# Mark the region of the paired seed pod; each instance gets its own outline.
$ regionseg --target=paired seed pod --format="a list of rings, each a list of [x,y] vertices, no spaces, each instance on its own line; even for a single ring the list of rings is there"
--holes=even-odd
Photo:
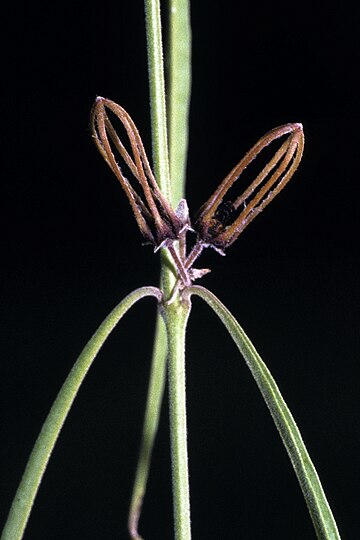
[[[270,203],[289,181],[300,163],[304,146],[304,138],[302,125],[298,123],[289,123],[272,130],[262,137],[230,172],[208,200],[199,210],[193,228],[197,234],[197,241],[190,254],[186,256],[186,230],[190,228],[189,218],[183,207],[188,208],[184,200],[175,212],[160,190],[150,166],[140,135],[132,119],[124,109],[112,101],[98,96],[91,113],[91,124],[93,137],[101,154],[118,179],[126,194],[141,232],[145,239],[154,245],[156,250],[164,246],[169,248],[184,284],[191,283],[190,268],[204,247],[212,247],[223,255],[225,249],[231,245],[254,218]],[[246,189],[240,195],[230,198],[229,192],[244,171],[266,147],[283,137],[287,137],[278,149]],[[107,111],[120,121],[126,132],[132,152],[132,157],[121,141]],[[118,162],[116,155],[123,160],[137,181],[142,195],[125,176]],[[177,240],[181,241],[179,252],[174,248],[172,243]]]

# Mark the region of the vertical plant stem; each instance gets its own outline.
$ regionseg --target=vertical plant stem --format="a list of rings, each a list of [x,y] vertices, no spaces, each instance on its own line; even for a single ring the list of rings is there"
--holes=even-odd
[[[167,133],[166,104],[165,93],[164,65],[160,8],[160,0],[145,0],[145,18],[147,42],[150,104],[151,112],[152,140],[152,148],[155,176],[158,184],[165,197],[171,200],[171,186],[169,170],[169,163]],[[175,283],[175,277],[172,264],[168,253],[166,249],[161,249],[161,283],[165,298],[168,298]]]
[[[186,326],[191,307],[189,302],[179,301],[166,307],[165,316],[168,332],[169,354],[168,364],[169,376],[170,426],[171,434],[173,491],[175,532],[175,540],[190,540],[191,536],[190,515],[190,500],[188,470],[186,413],[185,358],[185,336]],[[168,105],[169,109],[170,169],[171,177],[171,195],[173,205],[177,205],[184,196],[188,143],[188,121],[190,105],[191,81],[191,45],[190,4],[189,0],[169,0],[169,47],[168,51],[169,87]]]
[[[172,14],[179,7],[180,16],[172,19],[170,50],[170,69],[173,74],[170,89],[170,100],[174,121],[172,121],[173,144],[177,144],[176,137],[180,138],[183,149],[171,166],[173,171],[181,171],[176,173],[172,184],[169,174],[163,55],[161,29],[160,5],[159,0],[145,0],[146,25],[148,56],[154,168],[156,178],[160,188],[173,205],[184,195],[184,175],[186,159],[190,78],[190,35],[188,19],[189,8],[186,2],[178,0],[172,2],[171,7]],[[185,361],[184,357],[186,324],[190,309],[190,303],[181,303],[177,297],[171,305],[163,304],[163,312],[168,337],[170,414],[172,458],[175,529],[176,540],[189,540],[191,535],[190,530],[190,514],[186,435],[185,382]],[[163,249],[161,255],[161,286],[165,299],[169,298],[176,281],[176,275],[167,251]],[[173,37],[180,37],[179,24],[183,29],[187,28],[184,36],[181,55],[176,53],[178,45]],[[187,74],[184,80],[175,75],[182,68]],[[153,395],[150,399],[156,401],[158,408],[161,403],[161,396]],[[178,85],[184,84],[183,91]],[[175,160],[175,152],[171,158]],[[172,62],[176,63],[172,69]]]
[[[171,190],[169,170],[167,135],[165,88],[160,6],[159,0],[145,0],[145,19],[147,43],[149,83],[152,135],[152,148],[155,176],[159,186],[165,196],[171,201]],[[151,371],[139,458],[136,471],[128,521],[129,535],[135,540],[140,540],[141,537],[138,532],[138,525],[143,500],[145,493],[151,460],[151,456],[159,421],[161,405],[163,399],[166,370],[166,359],[167,345],[166,330],[163,322],[158,314],[157,321],[157,327],[154,339],[153,353]],[[161,287],[167,298],[170,294],[175,282],[175,278],[171,260],[166,250],[161,249]]]
[[[132,292],[113,310],[100,326],[83,350],[66,379],[46,419],[30,456],[24,473],[13,501],[8,518],[2,533],[1,540],[18,540],[22,538],[39,486],[54,447],[63,425],[79,389],[91,365],[104,342],[121,318],[131,307],[135,303],[142,298],[148,296],[155,296],[160,303],[162,296],[160,290],[154,287],[143,287]]]
[[[145,494],[151,460],[153,446],[159,423],[160,413],[164,390],[166,371],[167,345],[166,328],[162,317],[158,314],[157,319],[150,379],[147,398],[141,446],[130,507],[128,528],[131,538],[135,540],[142,540],[138,532],[138,524],[140,516],[142,503]]]
[[[175,536],[175,540],[190,540],[191,536],[190,519],[190,502],[188,472],[187,437],[186,405],[185,370],[185,337],[186,327],[191,308],[190,301],[182,301],[178,300],[165,308],[164,315],[168,337],[168,367],[170,418],[171,447],[172,461],[172,476]]]
[[[190,104],[191,84],[191,41],[190,8],[189,0],[169,0],[169,40],[167,61],[169,78],[168,93],[168,111],[170,168],[172,197],[172,202],[175,207],[184,195],[188,143],[188,121]]]
[[[148,57],[149,86],[150,94],[153,157],[155,177],[160,188],[166,198],[170,199],[171,191],[169,169],[166,114],[165,92],[164,69],[160,6],[160,0],[145,0],[145,15]]]

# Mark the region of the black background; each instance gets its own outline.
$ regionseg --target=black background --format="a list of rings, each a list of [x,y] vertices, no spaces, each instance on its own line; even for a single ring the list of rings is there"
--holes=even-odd
[[[193,76],[187,194],[191,212],[196,211],[230,169],[264,132],[285,122],[303,122],[306,140],[302,165],[289,185],[262,215],[257,218],[223,258],[209,251],[202,263],[213,270],[201,283],[217,294],[239,319],[268,365],[300,427],[344,538],[358,538],[359,433],[358,420],[359,332],[358,166],[359,142],[359,41],[357,17],[348,3],[243,3],[192,2]],[[59,388],[82,347],[112,307],[135,287],[158,283],[158,259],[149,247],[144,247],[123,192],[92,144],[88,127],[89,110],[96,95],[109,97],[124,106],[136,122],[150,156],[150,130],[143,2],[67,2],[17,4],[6,15],[4,29],[10,31],[4,47],[2,118],[3,149],[2,198],[4,205],[2,235],[3,270],[1,362],[1,521],[5,518],[32,445]],[[190,469],[193,537],[198,539],[241,538],[311,539],[316,538],[297,481],[267,410],[248,371],[227,334],[202,302],[195,298],[189,329],[187,365]],[[126,519],[142,424],[155,312],[154,301],[145,300],[128,314],[101,351],[80,392],[55,449],[38,496],[25,536],[29,540],[127,538]],[[147,539],[173,538],[167,410],[165,402],[140,529]]]

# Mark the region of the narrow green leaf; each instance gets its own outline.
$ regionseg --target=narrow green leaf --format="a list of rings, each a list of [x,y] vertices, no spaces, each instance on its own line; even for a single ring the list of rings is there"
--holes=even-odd
[[[188,143],[188,121],[190,104],[191,82],[191,41],[190,8],[189,0],[169,0],[169,38],[167,62],[169,79],[168,84],[168,122],[171,186],[172,193],[171,202],[176,207],[184,196]]]
[[[26,525],[40,484],[47,465],[56,442],[69,411],[80,387],[91,365],[106,339],[125,313],[139,300],[145,297],[154,296],[159,302],[163,299],[159,289],[154,287],[142,287],[129,294],[123,301],[119,303],[103,322],[82,351],[64,383],[46,419],[30,456],[24,473],[13,501],[1,538],[3,540],[20,540],[23,536]]]
[[[257,384],[268,407],[285,446],[297,476],[312,519],[318,539],[323,540],[339,540],[340,536],[335,521],[328,503],[317,473],[304,444],[300,432],[272,376],[251,342],[235,318],[216,296],[206,289],[199,286],[194,286],[188,289],[190,295],[196,295],[200,297],[213,309],[227,329],[245,360]]]

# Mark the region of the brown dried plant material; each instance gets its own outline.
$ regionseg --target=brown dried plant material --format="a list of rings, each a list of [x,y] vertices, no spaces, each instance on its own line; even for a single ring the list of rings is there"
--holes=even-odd
[[[121,106],[110,100],[102,97],[98,97],[92,109],[91,116],[92,135],[99,151],[119,181],[127,196],[141,232],[147,241],[154,244],[156,248],[169,246],[176,240],[185,225],[178,216],[160,190],[153,174],[139,133],[131,117]],[[121,141],[109,116],[108,110],[118,119],[124,127],[128,137],[133,158],[132,158]],[[119,157],[124,161],[141,187],[142,196],[137,192],[131,183],[124,175],[118,161]]]
[[[251,221],[270,203],[289,181],[298,167],[302,156],[304,144],[304,137],[302,125],[298,123],[291,123],[275,128],[262,137],[224,179],[210,198],[200,209],[194,228],[198,233],[199,243],[206,247],[212,247],[221,253],[234,242]],[[271,143],[286,135],[289,135],[273,156],[244,192],[233,200],[225,200],[227,193],[250,163]]]
[[[270,131],[259,140],[221,183],[214,193],[200,209],[193,230],[190,222],[187,203],[183,198],[175,212],[160,190],[150,166],[139,132],[129,114],[120,106],[109,99],[98,97],[91,112],[91,127],[94,140],[101,154],[119,181],[127,196],[141,232],[147,241],[155,246],[155,251],[161,247],[168,248],[177,273],[177,282],[173,292],[186,287],[210,271],[209,269],[196,269],[192,266],[206,247],[211,247],[223,255],[226,248],[230,246],[253,219],[267,206],[289,181],[299,165],[303,153],[304,141],[302,125],[297,123],[286,124]],[[286,138],[278,149],[242,194],[230,200],[228,193],[244,171],[259,155],[262,151],[272,143],[284,137]],[[117,132],[112,119],[121,123],[127,134],[131,154],[126,149]],[[196,231],[197,238],[191,251],[187,253],[187,230]],[[123,161],[136,181],[126,179],[121,167]]]

